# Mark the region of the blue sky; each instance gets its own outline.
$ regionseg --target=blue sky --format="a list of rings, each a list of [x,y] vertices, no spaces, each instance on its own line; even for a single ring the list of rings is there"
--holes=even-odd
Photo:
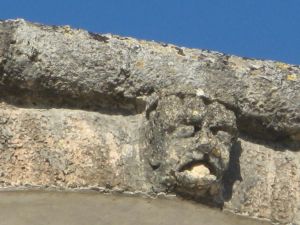
[[[81,28],[100,33],[110,33],[135,37],[140,39],[153,40],[171,43],[183,46],[214,50],[241,56],[265,59],[272,59],[300,65],[300,0],[104,0],[47,0],[0,0],[1,6],[0,19],[15,18],[24,18],[28,20],[47,24],[70,25],[77,28]]]

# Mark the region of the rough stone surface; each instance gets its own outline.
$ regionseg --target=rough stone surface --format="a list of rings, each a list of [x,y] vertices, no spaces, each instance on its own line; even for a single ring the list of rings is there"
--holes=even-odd
[[[299,224],[300,219],[300,152],[293,152],[283,148],[265,143],[258,144],[248,139],[242,138],[238,141],[239,150],[241,150],[239,160],[231,170],[236,172],[236,182],[234,183],[231,195],[225,197],[229,200],[225,202],[225,208],[235,212],[239,212],[247,216],[265,218],[270,218],[275,222],[287,224],[293,220],[294,224]]]
[[[90,189],[102,191],[137,192],[149,195],[176,194],[241,214],[268,219],[281,224],[300,223],[300,67],[277,62],[242,58],[209,51],[183,48],[168,44],[143,41],[109,34],[101,35],[71,28],[67,26],[57,27],[30,23],[20,19],[0,22],[0,188],[25,188]]]

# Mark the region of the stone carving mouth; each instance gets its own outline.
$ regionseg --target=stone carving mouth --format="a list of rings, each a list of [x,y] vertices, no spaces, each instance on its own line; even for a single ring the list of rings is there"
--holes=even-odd
[[[215,166],[211,163],[209,163],[207,159],[209,157],[205,157],[205,159],[201,160],[193,160],[184,164],[183,165],[179,167],[178,172],[183,172],[188,171],[193,174],[197,174],[199,173],[204,175],[207,172],[216,176],[216,170]],[[203,170],[201,169],[202,167],[203,169]]]
[[[177,191],[181,193],[191,195],[194,197],[200,197],[208,194],[211,196],[217,194],[219,190],[219,178],[217,174],[217,170],[215,166],[206,159],[202,160],[191,161],[180,166],[178,170],[176,171],[174,175],[176,179],[177,183]]]

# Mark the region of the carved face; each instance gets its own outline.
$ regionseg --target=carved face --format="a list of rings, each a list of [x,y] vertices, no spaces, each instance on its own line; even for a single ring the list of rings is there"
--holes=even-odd
[[[222,177],[228,166],[231,148],[236,140],[237,132],[235,115],[223,105],[217,102],[208,102],[204,99],[196,95],[164,94],[158,98],[156,103],[149,115],[148,140],[151,149],[148,156],[149,162],[155,172],[154,179],[168,189],[195,198],[204,197],[220,197],[222,186]]]

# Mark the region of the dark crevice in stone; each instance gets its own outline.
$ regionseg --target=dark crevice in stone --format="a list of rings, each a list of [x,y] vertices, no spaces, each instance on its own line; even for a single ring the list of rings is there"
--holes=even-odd
[[[161,162],[157,160],[149,160],[149,163],[152,169],[152,170],[156,170],[159,169],[160,165],[161,167]]]
[[[295,141],[293,142],[288,139],[288,138],[280,140],[280,141],[265,140],[261,138],[256,138],[255,136],[247,134],[249,133],[247,132],[240,132],[239,135],[239,137],[247,141],[264,146],[272,149],[275,151],[284,151],[288,150],[293,151],[300,151],[300,143]]]
[[[289,150],[296,151],[300,151],[300,143],[291,139],[290,134],[287,133],[281,130],[276,130],[272,127],[268,127],[263,125],[264,124],[263,119],[262,117],[258,117],[252,116],[254,117],[244,116],[240,116],[238,117],[237,118],[237,126],[240,134],[241,134],[246,137],[251,139],[252,142],[257,143],[264,143],[265,145],[269,145],[268,143],[274,144],[278,146],[281,146]]]
[[[130,78],[130,71],[123,68],[121,68],[119,73],[118,76],[118,80],[115,80],[117,81],[113,84],[113,88],[115,88],[122,85],[123,84]]]
[[[169,45],[169,44],[162,42],[159,43],[159,44],[164,47],[168,47]]]
[[[202,97],[203,101],[206,105],[213,104],[211,103],[216,102],[222,105],[227,109],[232,111],[235,114],[238,132],[250,137],[258,143],[263,142],[272,142],[278,144],[276,145],[281,145],[290,150],[295,151],[300,151],[300,143],[292,140],[289,134],[282,130],[277,130],[273,127],[269,127],[265,124],[263,115],[259,116],[251,115],[245,115],[235,106],[219,100],[217,99],[212,100],[208,98]]]
[[[6,86],[8,85],[0,86],[0,101],[6,102],[8,104],[24,108],[49,109],[54,108],[58,108],[77,109],[81,110],[99,112],[104,114],[115,115],[133,115],[142,113],[145,109],[146,103],[140,99],[134,98],[126,98],[122,96],[117,96],[102,94],[104,93],[91,92],[80,95],[73,95],[70,93],[57,93],[52,90],[47,90],[47,89],[32,91],[34,90],[23,89],[16,86]]]
[[[4,59],[2,62],[0,60],[0,78],[4,75],[5,71],[4,70],[4,66],[6,62],[5,61]],[[1,79],[0,81],[1,83]]]
[[[150,113],[153,111],[155,111],[158,105],[158,98],[153,98],[147,105],[145,109],[146,115],[146,117],[149,121]]]
[[[251,131],[251,136],[258,139],[262,137],[265,139],[277,142],[280,142],[289,138],[289,135],[282,131],[277,131],[273,129],[275,128],[269,127],[268,129],[267,125],[264,125],[263,117],[254,115],[250,116],[238,115],[237,118],[237,124],[239,131],[245,133],[250,133]]]
[[[38,57],[40,53],[39,54],[38,50],[34,49],[33,52],[29,57],[30,61],[35,62],[39,61]]]
[[[177,51],[178,54],[182,56],[185,56],[183,49],[182,49],[178,47],[174,47]]]
[[[9,44],[12,45],[16,44],[17,43],[16,40],[12,39],[11,39]]]
[[[225,132],[233,135],[236,136],[237,132],[237,130],[230,126],[212,126],[214,127],[210,127],[210,129],[214,136],[215,135],[219,132],[217,131],[223,131]]]
[[[129,40],[129,38],[128,37],[124,37],[116,35],[113,35],[113,37],[119,40]]]
[[[201,125],[194,125],[194,131],[193,136],[195,136],[201,129]]]
[[[105,36],[91,32],[89,32],[89,35],[94,39],[101,42],[108,43],[109,42],[109,38]]]

